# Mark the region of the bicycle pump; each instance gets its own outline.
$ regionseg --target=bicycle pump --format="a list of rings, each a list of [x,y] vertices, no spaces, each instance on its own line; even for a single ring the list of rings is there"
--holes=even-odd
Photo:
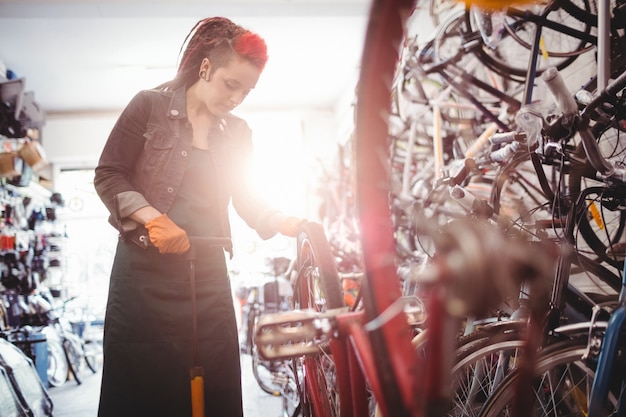
[[[193,365],[190,371],[191,397],[192,413],[192,417],[204,417],[205,413],[205,407],[203,369],[199,362],[198,351],[199,340],[198,335],[197,310],[195,273],[197,254],[196,246],[192,244],[186,256],[189,263],[192,317],[192,332],[193,354]]]

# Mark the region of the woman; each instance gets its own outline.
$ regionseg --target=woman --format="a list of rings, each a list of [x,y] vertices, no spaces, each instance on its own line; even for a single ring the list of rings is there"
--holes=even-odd
[[[176,77],[152,90],[140,91],[121,114],[106,143],[95,173],[95,188],[110,212],[109,220],[121,233],[112,270],[105,323],[104,360],[99,416],[163,416],[174,417],[191,415],[189,372],[193,364],[192,321],[188,263],[184,255],[190,247],[190,236],[230,238],[228,206],[230,200],[238,213],[263,239],[279,233],[295,237],[303,220],[279,212],[257,197],[246,181],[252,151],[251,132],[245,121],[229,114],[255,86],[267,60],[266,45],[262,38],[225,18],[215,17],[202,20],[190,31]],[[229,247],[197,245],[196,296],[198,304],[199,356],[204,372],[206,416],[242,416],[241,380],[236,324],[224,253]]]

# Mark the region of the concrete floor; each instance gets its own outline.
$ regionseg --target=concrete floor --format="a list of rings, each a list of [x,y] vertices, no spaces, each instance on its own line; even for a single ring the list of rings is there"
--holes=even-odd
[[[48,390],[54,406],[54,417],[97,417],[97,412],[101,373],[91,374],[87,369],[82,372],[83,382],[80,386],[70,380],[60,387],[53,387]],[[242,373],[244,417],[282,417],[282,400],[265,393],[258,386],[252,374],[250,356],[242,353],[241,358]],[[610,294],[614,292],[604,284],[592,281],[585,275],[572,276],[571,281],[583,291],[600,294]]]
[[[54,406],[53,413],[54,417],[96,417],[100,386],[101,373],[92,374],[87,370],[82,372],[83,380],[82,385],[78,385],[72,380],[68,380],[62,387],[52,387],[48,390]],[[241,354],[242,363],[243,399],[244,417],[282,417],[282,399],[265,394],[258,386],[252,374],[250,360],[250,356]]]

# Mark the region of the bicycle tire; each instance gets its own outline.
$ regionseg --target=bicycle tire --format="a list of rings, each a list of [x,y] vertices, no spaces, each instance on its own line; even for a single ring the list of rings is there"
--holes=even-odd
[[[257,307],[255,306],[258,295],[254,295],[254,300],[250,299],[251,293],[259,290],[256,288],[251,288],[247,298],[246,304],[242,308],[241,313],[242,317],[241,322],[241,328],[239,329],[240,351],[241,353],[250,355],[252,351],[252,345],[255,341],[253,339],[254,335],[252,326],[253,320],[250,316],[254,316],[253,312]]]
[[[63,338],[62,343],[63,351],[68,364],[68,369],[70,374],[73,378],[77,385],[82,385],[82,380],[80,374],[80,361],[82,361],[83,355],[80,354],[76,349],[73,342],[66,338]]]
[[[436,70],[440,75],[445,77],[446,83],[454,86],[453,90],[459,102],[471,102],[470,95],[476,99],[475,110],[467,114],[477,120],[487,118],[494,122],[499,123],[493,119],[501,113],[502,105],[506,104],[511,109],[517,109],[522,105],[516,97],[521,93],[520,86],[522,80],[514,78],[509,74],[502,74],[503,69],[495,69],[491,62],[495,62],[491,55],[487,54],[485,59],[483,49],[487,47],[478,40],[479,32],[471,27],[468,10],[461,9],[449,15],[445,21],[436,29],[432,43],[427,44],[425,48],[431,47],[433,59],[432,63],[424,62],[427,73],[433,71],[428,65],[438,67],[445,63],[444,68]],[[497,55],[498,49],[492,52]],[[456,81],[460,77],[463,81]],[[499,126],[504,130],[506,126]],[[514,49],[520,46],[513,45]],[[484,128],[476,131],[481,132]]]
[[[272,386],[271,380],[272,378],[270,369],[268,368],[267,361],[262,360],[259,356],[257,347],[253,343],[251,355],[252,372],[258,386],[266,393],[277,397],[281,395],[280,388]]]
[[[576,4],[569,0],[561,0],[560,3],[561,8],[577,19],[589,25],[594,26],[598,26],[598,15],[589,8],[584,9]],[[612,29],[624,28],[626,24],[626,21],[621,21],[617,19],[613,19],[611,22]],[[611,1],[611,10],[614,9],[615,5],[618,1]],[[597,10],[597,6],[595,0],[594,1],[595,10]]]
[[[593,45],[586,46],[587,42],[581,41],[576,48],[566,48],[567,50],[562,51],[546,49],[546,54],[551,57],[558,57],[563,58],[575,56],[587,52],[593,48]],[[513,21],[505,25],[505,27],[509,36],[510,36],[526,49],[530,50],[532,46],[527,40],[519,36],[517,32],[512,29],[516,26]],[[579,10],[589,10],[589,5],[587,0],[582,0],[584,3],[584,8],[574,5]],[[587,23],[584,33],[589,35],[590,31],[590,28],[588,23],[584,21],[581,22]],[[574,4],[568,0],[567,3]],[[561,8],[567,12],[562,5]]]
[[[256,324],[258,314],[257,313],[258,307],[250,305],[248,311],[246,315],[245,328],[245,353],[251,354],[254,346],[254,340],[255,322]]]
[[[96,342],[90,341],[83,343],[83,347],[84,357],[85,362],[90,371],[94,374],[98,372],[99,368],[98,352],[99,348],[97,347],[94,348],[93,345],[97,345]]]
[[[454,393],[452,407],[446,416],[478,416],[486,403],[506,376],[514,372],[524,352],[527,334],[527,321],[522,319],[494,323],[480,326],[471,334],[461,337],[457,343],[455,363],[452,369],[453,380],[452,389]],[[563,302],[554,299],[555,304],[564,304],[563,314],[567,323],[571,320],[566,317],[572,317],[575,323],[578,319],[590,320],[595,301],[580,299],[575,291],[565,290]],[[547,336],[544,341],[544,347],[562,341],[557,337]],[[578,329],[572,335],[583,339],[588,333],[587,329]],[[598,302],[617,301],[615,297],[599,297]],[[477,370],[482,373],[476,378]]]
[[[586,336],[557,342],[541,350],[535,366],[535,404],[524,404],[526,411],[530,408],[541,411],[541,415],[548,417],[557,415],[586,415],[586,403],[582,400],[588,398],[588,390],[595,374],[595,360],[584,358],[589,340]],[[514,399],[519,378],[519,373],[515,371],[508,376],[492,394],[481,411],[480,417],[492,417],[509,415]],[[612,397],[610,401],[612,407],[616,406],[616,398]],[[552,381],[556,381],[559,385],[551,385]],[[564,414],[564,408],[568,408],[568,413]]]
[[[251,342],[250,351],[252,372],[257,384],[264,392],[273,396],[280,396],[281,394],[279,388],[272,383],[272,377],[271,372],[268,366],[269,362],[260,358],[256,344],[251,338]],[[257,323],[259,316],[256,309],[251,309],[248,314],[248,318],[247,320],[249,328],[250,338],[255,332]]]
[[[341,284],[335,258],[330,245],[326,236],[322,225],[318,223],[308,222],[303,227],[303,232],[299,234],[297,241],[298,245],[297,252],[299,272],[303,272],[307,274],[313,274],[308,278],[314,278],[319,285],[319,289],[323,298],[324,305],[317,306],[320,312],[326,309],[340,308],[345,306]],[[306,307],[314,307],[310,305]]]
[[[296,417],[300,415],[298,410],[301,409],[299,392],[297,388],[296,379],[293,363],[296,359],[272,362],[262,359],[259,355],[257,346],[253,341],[248,352],[251,358],[251,366],[253,375],[257,384],[262,391],[273,396],[282,398],[283,410],[285,416]],[[258,319],[257,309],[250,309],[248,316],[251,322],[250,327],[255,330]],[[270,369],[273,365],[275,369]]]
[[[518,82],[525,82],[531,55],[529,49],[525,47],[513,37],[509,36],[512,42],[507,42],[507,36],[500,41],[495,49],[485,46],[473,50],[483,63],[502,76]],[[537,62],[535,76],[539,76],[547,67],[554,66],[560,71],[570,65],[585,51],[586,41],[582,38],[577,46],[570,48],[570,53],[552,54],[552,58],[547,59]],[[467,11],[464,18],[465,28],[468,33],[475,33],[471,15]],[[520,12],[515,22],[517,27],[523,27],[528,18],[524,16],[526,12]],[[590,27],[577,19],[573,20],[583,27],[577,29],[583,36],[589,34]],[[556,30],[551,30],[547,33],[562,33]],[[558,9],[552,11],[549,13],[559,13]],[[513,61],[518,61],[519,65],[512,64]],[[565,12],[562,16],[571,16]],[[555,23],[560,24],[558,18]],[[544,40],[549,37],[545,35]]]
[[[47,347],[48,353],[48,363],[47,376],[49,384],[54,387],[60,387],[67,381],[69,374],[68,363],[62,345],[53,340],[48,339]]]
[[[344,307],[345,304],[335,260],[332,251],[321,224],[309,222],[303,226],[303,230],[297,238],[297,249],[298,271],[294,286],[294,308],[299,309],[311,309],[319,311]],[[334,364],[327,345],[321,345],[320,354],[294,360],[294,374],[300,379],[296,382],[300,390],[300,404],[296,408],[300,409],[303,415],[330,417],[339,415],[339,397],[333,380],[334,374]]]
[[[623,198],[621,187],[608,187],[602,179],[596,177],[596,171],[588,164],[574,166],[569,175],[568,182],[571,198],[576,199],[584,190],[598,188],[599,192],[595,194],[595,198],[584,198],[587,203],[585,209],[581,207],[580,214],[576,220],[577,231],[584,240],[600,262],[605,262],[613,266],[620,268],[624,265],[623,261],[608,255],[606,250],[620,240],[626,227],[626,214],[623,210],[604,208],[614,201]],[[579,144],[576,153],[584,155],[583,145]],[[609,158],[615,155],[603,155]],[[622,158],[621,151],[618,157]]]
[[[473,417],[478,415],[484,403],[500,381],[514,369],[517,363],[517,359],[525,344],[524,332],[526,325],[526,321],[508,321],[480,327],[472,333],[459,339],[457,343],[455,363],[452,368],[452,403],[450,409],[445,415],[450,417],[459,416]]]
[[[429,15],[434,25],[437,26],[442,22],[449,13],[462,6],[462,3],[454,0],[430,0],[429,2],[428,9]]]
[[[362,296],[366,321],[370,323],[376,319],[401,297],[401,289],[395,265],[395,239],[389,204],[389,193],[388,162],[384,157],[387,153],[388,126],[391,100],[390,81],[394,76],[406,21],[414,7],[414,2],[409,0],[374,0],[371,6],[366,32],[360,71],[356,108],[356,182],[357,214],[360,226],[365,275]],[[383,398],[378,401],[384,414],[401,417],[415,414],[418,409],[415,382],[416,382],[417,358],[411,342],[412,335],[404,315],[398,314],[381,326],[373,326],[368,333]]]

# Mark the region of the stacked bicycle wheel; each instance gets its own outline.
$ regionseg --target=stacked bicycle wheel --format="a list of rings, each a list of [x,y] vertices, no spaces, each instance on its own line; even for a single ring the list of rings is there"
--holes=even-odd
[[[548,92],[541,75],[552,67],[562,72],[578,109],[583,109],[596,94],[598,4],[575,0],[487,9],[472,7],[441,7],[446,14],[440,18],[430,10],[437,30],[426,40],[411,27],[405,28],[406,38],[397,43],[398,32],[384,25],[401,26],[401,11],[409,2],[374,3],[381,30],[369,29],[360,82],[356,132],[357,184],[364,256],[369,289],[364,295],[364,304],[381,315],[390,307],[383,300],[394,300],[401,289],[409,290],[405,296],[420,295],[414,272],[438,259],[435,238],[438,228],[458,219],[487,223],[510,233],[513,239],[520,234],[536,242],[549,241],[561,246],[562,252],[553,265],[555,278],[550,304],[550,319],[533,345],[539,348],[534,377],[555,375],[556,369],[570,369],[572,377],[559,380],[566,385],[551,386],[534,378],[538,406],[557,402],[545,415],[577,415],[584,412],[586,401],[579,381],[593,377],[593,350],[585,360],[580,354],[585,342],[578,332],[561,332],[561,325],[590,320],[596,300],[617,302],[624,256],[616,250],[624,240],[624,179],[616,175],[608,179],[599,174],[588,157],[575,123],[567,119]],[[533,372],[517,368],[528,359],[528,306],[537,301],[521,287],[520,294],[482,317],[467,317],[466,326],[458,329],[459,343],[454,370],[454,394],[448,415],[509,415],[515,386]],[[590,126],[603,158],[623,166],[624,96],[622,87],[592,113]],[[625,71],[623,19],[624,1],[610,2],[612,55],[609,63],[611,79]],[[390,389],[397,393],[399,405],[405,388],[394,384],[403,379],[395,364],[381,360],[380,368],[386,370]],[[397,339],[382,332],[373,345],[385,358],[387,341]],[[395,266],[381,266],[379,260],[394,257]],[[420,24],[419,14],[428,12],[417,9],[411,20]],[[391,92],[383,83],[394,73]],[[382,63],[372,63],[375,54]],[[386,151],[387,162],[379,157]],[[387,46],[377,50],[378,42]]]

